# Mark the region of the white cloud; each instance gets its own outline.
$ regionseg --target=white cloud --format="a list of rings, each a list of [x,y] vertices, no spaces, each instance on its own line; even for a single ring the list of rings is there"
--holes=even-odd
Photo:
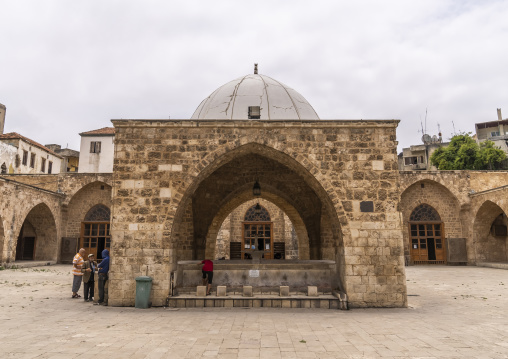
[[[436,134],[439,122],[445,138],[452,134],[454,121],[456,131],[474,131],[474,123],[496,119],[496,108],[503,107],[508,114],[508,97],[504,88],[507,76],[505,61],[506,50],[508,3],[504,1],[265,1],[248,2],[228,1],[142,1],[80,1],[1,1],[3,15],[0,24],[0,102],[7,106],[6,132],[15,131],[42,143],[58,143],[79,149],[79,132],[110,126],[110,118],[189,118],[203,98],[224,83],[253,71],[253,62],[259,62],[260,73],[273,77],[298,91],[311,103],[322,118],[339,119],[376,119],[401,118],[398,131],[399,147],[419,143],[421,135],[418,131],[428,108],[427,133]]]

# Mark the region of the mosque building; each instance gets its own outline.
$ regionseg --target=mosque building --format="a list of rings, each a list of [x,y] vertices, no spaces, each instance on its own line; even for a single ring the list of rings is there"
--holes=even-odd
[[[502,171],[398,171],[396,130],[400,120],[354,120],[322,119],[300,93],[280,82],[255,72],[226,83],[201,102],[190,119],[130,119],[112,120],[114,128],[87,132],[85,136],[93,136],[81,152],[104,147],[103,140],[114,150],[112,173],[88,171],[77,173],[1,175],[2,198],[0,241],[0,262],[9,266],[21,260],[16,246],[21,240],[34,244],[23,259],[66,263],[79,246],[98,254],[105,248],[110,249],[109,306],[133,306],[136,294],[136,277],[148,275],[153,279],[150,300],[154,306],[181,305],[175,298],[200,284],[200,260],[214,259],[214,285],[227,286],[228,291],[251,285],[255,295],[284,286],[297,296],[312,288],[346,302],[348,307],[405,307],[407,303],[405,266],[415,264],[474,264],[508,262],[507,222],[508,204],[504,201],[508,174]],[[230,302],[235,306],[280,306],[274,301],[251,301]],[[211,305],[194,299],[183,306]],[[226,306],[222,300],[215,298],[211,306]],[[303,306],[302,301],[289,302],[289,306]],[[331,300],[322,306],[333,308]],[[99,163],[109,163],[104,155]]]

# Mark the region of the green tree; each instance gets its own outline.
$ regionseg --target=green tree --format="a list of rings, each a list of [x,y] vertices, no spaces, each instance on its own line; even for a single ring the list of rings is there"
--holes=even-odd
[[[432,155],[430,159],[432,164],[436,166],[439,170],[467,170],[498,169],[502,161],[506,158],[506,154],[499,148],[495,147],[493,141],[484,141],[479,146],[469,133],[464,133],[453,136],[448,146],[438,148]]]
[[[479,168],[491,170],[495,169],[499,169],[501,166],[501,162],[506,159],[506,153],[498,147],[494,147],[494,142],[490,141],[485,141],[480,144],[480,148],[477,154],[477,165]]]

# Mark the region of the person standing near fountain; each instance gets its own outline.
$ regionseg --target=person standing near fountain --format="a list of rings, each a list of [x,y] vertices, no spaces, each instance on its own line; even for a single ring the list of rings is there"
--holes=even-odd
[[[206,295],[210,295],[211,287],[212,289],[213,271],[213,262],[210,260],[205,259],[200,263],[203,264],[202,270],[203,286],[207,286],[207,290]]]

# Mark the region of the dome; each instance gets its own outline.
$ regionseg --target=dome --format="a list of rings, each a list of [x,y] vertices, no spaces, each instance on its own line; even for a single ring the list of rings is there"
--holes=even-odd
[[[269,77],[255,73],[238,78],[223,85],[202,101],[190,119],[216,119],[220,120],[231,119],[236,120],[249,119],[272,120],[320,120],[318,115],[304,97],[294,90],[279,82]]]

